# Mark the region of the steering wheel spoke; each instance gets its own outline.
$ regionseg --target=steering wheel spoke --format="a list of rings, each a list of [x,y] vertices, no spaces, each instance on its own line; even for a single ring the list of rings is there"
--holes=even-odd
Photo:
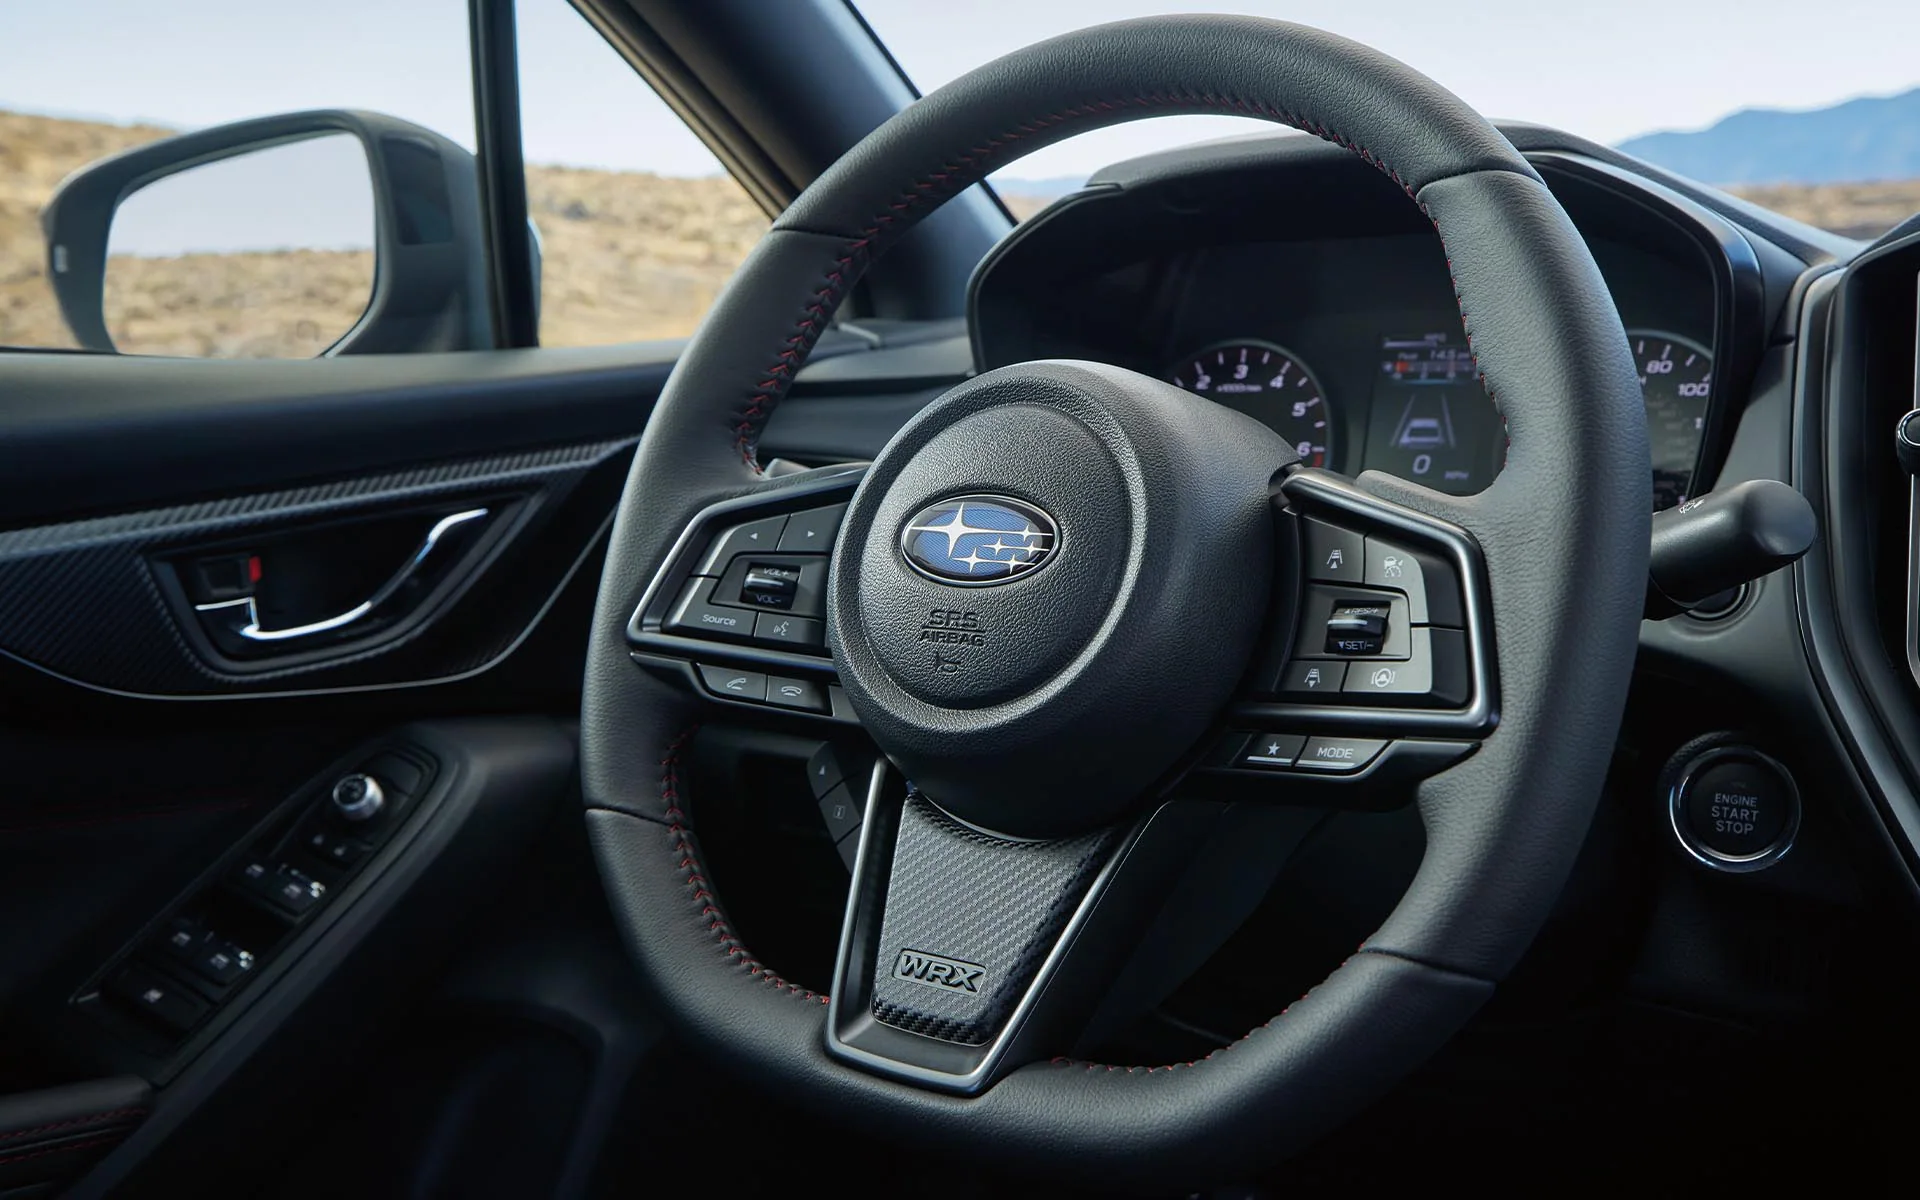
[[[637,663],[722,707],[755,710],[756,716],[856,724],[825,642],[825,596],[831,550],[845,508],[864,472],[858,467],[780,478],[702,508],[688,524],[633,611],[626,630],[631,654]]]
[[[975,1095],[1018,1066],[1070,1051],[1148,1007],[1229,934],[1245,912],[1220,904],[1227,897],[1259,894],[1315,820],[1207,802],[1173,801],[1131,822],[1059,838],[1014,840],[960,823],[923,796],[887,782],[884,764],[873,777],[828,1013],[827,1044],[830,1055],[875,1073],[939,1091]],[[1204,874],[1205,886],[1174,886],[1189,871]]]

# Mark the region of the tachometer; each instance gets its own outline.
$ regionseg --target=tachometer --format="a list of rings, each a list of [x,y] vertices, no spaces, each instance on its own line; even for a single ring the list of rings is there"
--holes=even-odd
[[[1627,335],[1638,369],[1645,404],[1652,463],[1652,508],[1656,512],[1683,503],[1689,493],[1710,404],[1714,355],[1704,347],[1679,335],[1657,330],[1629,330]]]
[[[1184,359],[1171,370],[1169,380],[1177,386],[1247,414],[1268,425],[1293,444],[1304,465],[1323,467],[1330,461],[1333,437],[1331,414],[1318,380],[1298,357],[1274,343],[1245,339],[1210,345]]]

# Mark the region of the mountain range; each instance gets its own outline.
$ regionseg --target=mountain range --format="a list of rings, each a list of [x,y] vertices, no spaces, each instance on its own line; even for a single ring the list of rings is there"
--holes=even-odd
[[[1656,132],[1621,141],[1618,149],[1694,179],[1721,186],[1791,184],[1808,185],[1920,180],[1920,91],[1919,87],[1893,96],[1860,98],[1813,110],[1742,109],[1701,130]],[[995,184],[1003,194],[1050,198],[1076,190],[1083,180],[1076,178],[1023,179],[1000,177]]]
[[[1693,178],[1717,184],[1814,184],[1920,179],[1920,87],[1894,96],[1859,98],[1816,110],[1794,111],[1753,108],[1735,112],[1702,131],[1653,133],[1621,142],[1618,149]]]

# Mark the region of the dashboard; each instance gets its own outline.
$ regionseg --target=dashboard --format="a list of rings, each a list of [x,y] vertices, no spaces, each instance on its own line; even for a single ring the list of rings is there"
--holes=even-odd
[[[1143,159],[1145,179],[1125,186],[1095,184],[1036,216],[983,265],[973,287],[976,357],[983,368],[1036,358],[1085,358],[1140,370],[1257,418],[1293,443],[1303,462],[1347,473],[1380,470],[1453,494],[1477,493],[1499,473],[1507,450],[1503,423],[1477,376],[1439,239],[1401,192],[1338,151],[1322,156],[1307,138],[1266,138],[1260,154],[1210,154],[1205,167]],[[1542,169],[1584,236],[1615,299],[1639,372],[1648,415],[1650,507],[1671,508],[1710,484],[1726,424],[1715,398],[1742,377],[1739,308],[1740,249],[1679,202],[1598,173],[1583,174]]]

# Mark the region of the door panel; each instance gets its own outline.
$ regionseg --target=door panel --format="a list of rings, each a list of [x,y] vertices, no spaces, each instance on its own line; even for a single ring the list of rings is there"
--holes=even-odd
[[[417,467],[310,486],[0,532],[0,649],[27,664],[87,687],[153,697],[214,696],[420,682],[485,668],[522,637],[603,530],[634,441],[629,437]],[[326,623],[325,613],[352,613],[355,596],[370,600],[417,561],[422,572],[433,569],[419,532],[440,528],[447,514],[485,513],[471,524],[495,523],[452,556],[443,577],[407,610],[400,594],[338,628],[248,643],[224,635],[286,572],[297,581],[282,588],[278,614],[257,639]],[[231,566],[240,577],[229,593],[196,591],[209,568]],[[329,574],[361,577],[332,588]],[[321,593],[307,602],[301,587]]]

